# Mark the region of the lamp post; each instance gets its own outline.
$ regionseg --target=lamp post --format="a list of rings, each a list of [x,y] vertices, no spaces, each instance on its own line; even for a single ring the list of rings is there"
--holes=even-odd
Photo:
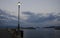
[[[21,33],[20,26],[20,5],[21,5],[19,1],[18,3],[18,27],[16,31],[16,29],[12,30],[14,31],[12,34],[12,38],[23,38],[21,35],[22,31]]]
[[[18,4],[18,26],[17,31],[18,31],[17,35],[18,33],[17,37],[19,38],[20,37],[21,38],[21,34],[20,25],[20,5],[21,5],[19,1]]]
[[[18,2],[18,33],[20,30],[20,2]]]
[[[20,7],[21,3],[19,2],[18,2],[18,25],[17,34],[17,38],[23,38],[23,32],[20,28]]]

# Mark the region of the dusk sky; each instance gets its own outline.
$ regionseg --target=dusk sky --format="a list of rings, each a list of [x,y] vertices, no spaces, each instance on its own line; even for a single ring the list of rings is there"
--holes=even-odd
[[[45,13],[56,12],[60,12],[60,0],[0,0],[0,9],[11,11],[11,12],[15,12],[16,15],[17,11],[17,2],[21,1],[19,2],[23,3],[21,5],[21,12],[26,11],[30,11],[36,13]]]
[[[5,20],[6,21],[5,23],[7,23],[8,24],[9,23],[9,26],[11,23],[12,25],[15,24],[16,26],[17,22],[16,21],[17,21],[17,16],[18,16],[18,5],[17,4],[18,2],[21,2],[21,10],[20,11],[22,11],[20,12],[20,19],[21,21],[20,21],[22,26],[30,26],[31,25],[32,26],[33,25],[33,26],[46,26],[46,25],[49,26],[49,25],[52,25],[53,26],[53,25],[60,25],[60,0],[0,0],[0,15],[1,17],[0,18],[3,18],[4,17],[5,19],[8,19],[8,20]],[[2,21],[2,24],[4,21]],[[2,9],[2,10],[1,9]],[[4,11],[5,10],[5,11]],[[8,23],[7,22],[8,22]]]

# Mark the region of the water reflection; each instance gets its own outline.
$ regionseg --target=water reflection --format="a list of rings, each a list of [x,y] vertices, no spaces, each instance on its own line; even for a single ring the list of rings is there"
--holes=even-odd
[[[39,28],[41,29],[24,29],[24,38],[60,38],[60,37],[59,34],[60,36],[60,31],[56,30],[55,30],[52,28],[47,28],[49,29],[43,28]]]

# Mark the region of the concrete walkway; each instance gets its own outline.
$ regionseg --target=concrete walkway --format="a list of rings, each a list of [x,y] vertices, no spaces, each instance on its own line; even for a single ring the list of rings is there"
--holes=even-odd
[[[9,30],[5,28],[1,29],[0,27],[0,38],[23,38],[23,32],[22,30],[21,33],[22,35],[14,36],[13,33],[15,31],[7,31]],[[16,34],[15,32],[14,34]]]
[[[11,32],[10,34],[8,31],[8,29],[0,29],[0,38],[12,38]]]

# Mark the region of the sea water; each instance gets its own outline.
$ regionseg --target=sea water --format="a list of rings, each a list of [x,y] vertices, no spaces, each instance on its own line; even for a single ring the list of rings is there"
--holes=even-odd
[[[24,31],[23,37],[24,36],[23,38],[60,38],[60,30],[56,30],[53,28],[39,28],[37,29],[26,29],[22,30]]]

